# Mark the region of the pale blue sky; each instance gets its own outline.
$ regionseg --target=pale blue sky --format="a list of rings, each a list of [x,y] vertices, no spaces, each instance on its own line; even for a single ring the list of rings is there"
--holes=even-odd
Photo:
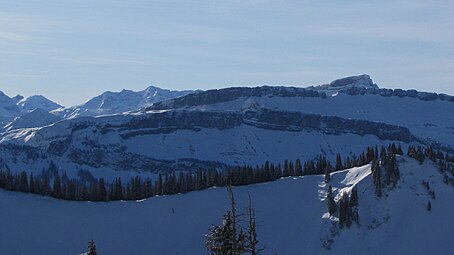
[[[80,103],[106,90],[117,91],[124,89],[141,90],[150,85],[173,89],[205,89],[232,86],[252,86],[266,84],[304,86],[326,83],[340,77],[368,73],[380,87],[414,89],[454,94],[454,1],[321,1],[185,1],[55,0],[28,1],[0,0],[0,89],[11,96],[19,93],[25,95],[42,94],[66,106]]]

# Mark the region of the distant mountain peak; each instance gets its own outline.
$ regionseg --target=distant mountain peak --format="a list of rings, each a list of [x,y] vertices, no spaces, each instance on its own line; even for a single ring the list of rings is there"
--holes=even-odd
[[[308,89],[320,91],[325,93],[329,96],[335,95],[342,90],[345,90],[353,88],[364,89],[378,90],[379,88],[377,84],[374,84],[370,76],[366,74],[361,74],[363,75],[351,76],[338,79],[333,81],[328,84],[325,84],[317,86],[312,86],[308,87]]]
[[[17,104],[22,111],[30,112],[38,108],[48,112],[59,108],[62,107],[62,106],[52,101],[41,95],[35,95],[25,98],[24,98],[17,103]]]
[[[23,96],[19,94],[17,95],[12,98],[16,104],[20,101],[24,99],[24,96]]]

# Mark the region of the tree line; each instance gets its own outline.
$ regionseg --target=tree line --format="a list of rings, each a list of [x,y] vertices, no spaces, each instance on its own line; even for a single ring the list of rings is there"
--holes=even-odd
[[[439,169],[443,176],[443,182],[450,185],[454,186],[454,155],[450,155],[449,153],[444,153],[438,149],[437,151],[433,146],[421,147],[422,146],[415,147],[417,146],[409,146],[408,150],[407,155],[417,160],[420,164],[424,163],[426,159],[429,159],[433,164],[437,165]]]
[[[212,169],[206,170],[172,172],[168,174],[159,174],[156,179],[135,177],[126,182],[119,178],[109,181],[103,178],[84,180],[67,178],[66,174],[60,175],[55,163],[50,162],[49,167],[36,176],[28,172],[13,173],[8,170],[0,170],[0,188],[8,190],[54,197],[60,199],[80,201],[106,201],[129,200],[138,200],[161,195],[169,195],[207,189],[211,187],[239,186],[272,181],[285,177],[325,174],[325,179],[329,179],[332,172],[368,164],[378,156],[379,147],[369,147],[358,155],[354,154],[344,158],[337,154],[335,164],[328,161],[325,155],[320,155],[312,160],[308,160],[303,163],[298,159],[294,161],[285,160],[282,164],[274,164],[267,161],[260,166],[253,167],[248,165],[219,170]],[[388,150],[402,151],[400,145],[390,144]],[[386,150],[382,146],[381,151]]]

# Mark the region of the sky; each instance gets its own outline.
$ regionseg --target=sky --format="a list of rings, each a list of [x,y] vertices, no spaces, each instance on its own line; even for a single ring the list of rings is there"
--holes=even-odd
[[[352,75],[369,74],[380,87],[409,89],[454,94],[454,1],[397,0],[365,1],[346,0],[342,1],[285,1],[231,0],[227,1],[117,0],[0,0],[0,90],[11,96],[18,94],[26,96],[41,94],[61,104],[68,106],[79,104],[105,91],[119,91],[123,89],[142,90],[151,85],[177,90],[186,89],[207,89],[237,86],[277,85],[307,86],[327,83],[335,79]]]

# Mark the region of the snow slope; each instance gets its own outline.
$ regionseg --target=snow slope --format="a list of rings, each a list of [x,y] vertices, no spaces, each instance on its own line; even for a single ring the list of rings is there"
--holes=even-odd
[[[234,188],[238,208],[247,207],[249,194],[253,199],[257,210],[258,230],[260,243],[267,246],[267,253],[292,255],[307,254],[378,254],[450,254],[451,246],[447,240],[454,227],[454,221],[448,220],[454,212],[452,200],[454,188],[443,184],[441,175],[431,163],[418,164],[414,159],[403,157],[398,159],[403,178],[395,190],[390,191],[380,200],[373,195],[373,185],[370,175],[370,165],[333,174],[331,184],[336,192],[357,185],[359,197],[360,225],[355,225],[350,229],[342,229],[335,237],[330,251],[321,248],[322,241],[329,235],[333,220],[326,217],[327,208],[324,200],[327,188],[321,176],[310,176],[298,178],[288,178],[269,183]],[[222,216],[229,208],[227,192],[223,187],[181,195],[157,197],[142,201],[101,203],[61,201],[39,196],[0,191],[0,217],[4,220],[0,229],[0,245],[2,254],[44,254],[48,255],[79,254],[84,251],[89,240],[95,239],[99,254],[119,255],[128,254],[207,254],[204,245],[204,235],[212,224],[219,224]],[[436,192],[437,199],[432,201],[433,209],[430,213],[424,208],[428,200],[427,191],[421,184],[422,180],[429,181],[432,190]]]
[[[19,117],[17,117],[10,123],[3,128],[7,131],[8,131],[16,129],[26,128],[41,127],[49,125],[61,120],[58,116],[51,114],[47,111],[44,110],[40,108],[36,108],[30,112]]]

